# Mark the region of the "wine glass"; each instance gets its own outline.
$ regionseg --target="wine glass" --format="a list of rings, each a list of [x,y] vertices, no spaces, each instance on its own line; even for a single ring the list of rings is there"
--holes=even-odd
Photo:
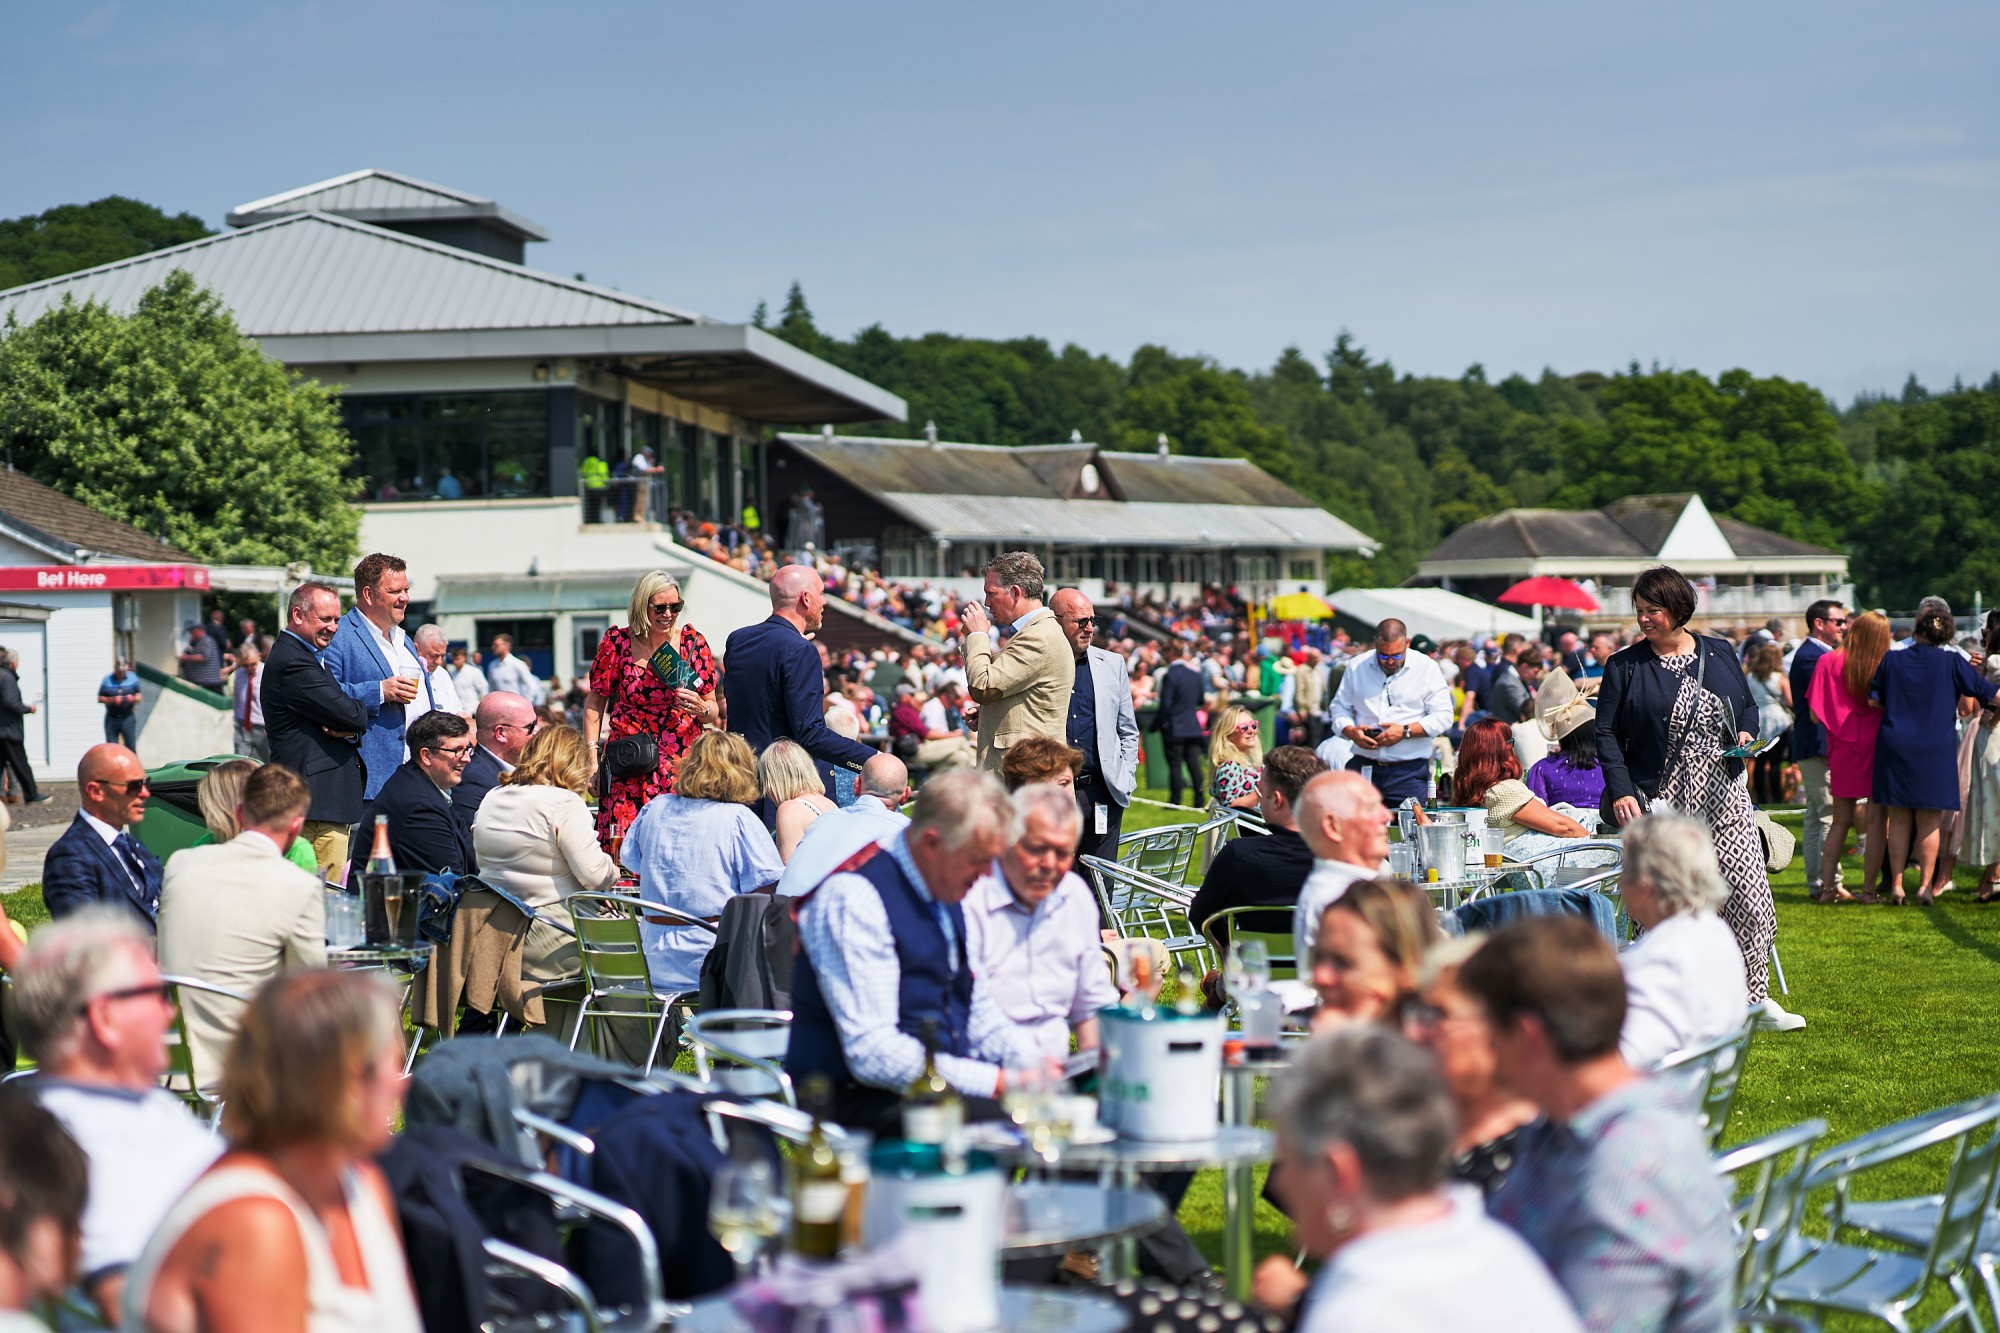
[[[781,1220],[770,1167],[764,1161],[730,1162],[718,1169],[712,1184],[708,1219],[711,1232],[733,1260],[739,1282],[750,1276],[762,1251],[778,1234]]]
[[[1232,951],[1232,958],[1236,961],[1241,983],[1246,992],[1259,992],[1268,989],[1271,979],[1271,967],[1268,948],[1263,940],[1245,940]],[[1232,995],[1240,993],[1232,990]]]

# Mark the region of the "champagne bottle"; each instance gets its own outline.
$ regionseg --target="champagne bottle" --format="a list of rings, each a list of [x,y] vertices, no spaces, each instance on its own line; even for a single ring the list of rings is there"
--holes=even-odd
[[[928,1019],[923,1022],[924,1067],[905,1091],[902,1109],[904,1136],[908,1142],[943,1146],[957,1138],[963,1122],[963,1105],[958,1094],[938,1071],[936,1060],[937,1021]]]
[[[1202,1006],[1198,980],[1191,970],[1184,968],[1179,971],[1177,978],[1177,993],[1175,1003],[1175,1012],[1182,1016],[1193,1016],[1199,1013]]]
[[[378,814],[375,818],[373,841],[370,854],[365,866],[365,873],[372,874],[397,874],[397,867],[390,849],[387,815]]]
[[[788,1248],[804,1258],[826,1261],[837,1259],[840,1254],[843,1217],[848,1205],[849,1185],[843,1176],[841,1163],[825,1132],[823,1119],[830,1090],[824,1076],[810,1079],[804,1092],[814,1117],[808,1141],[793,1155],[791,1191],[793,1209]]]

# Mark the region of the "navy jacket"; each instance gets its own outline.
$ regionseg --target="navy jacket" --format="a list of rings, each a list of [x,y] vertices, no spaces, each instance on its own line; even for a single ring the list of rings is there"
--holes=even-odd
[[[139,867],[128,867],[117,851],[110,847],[79,813],[45,856],[42,875],[42,894],[50,916],[59,919],[91,905],[102,904],[129,906],[140,918],[149,932],[155,930],[164,868],[158,858],[133,837]]]
[[[1824,730],[1812,713],[1809,700],[1811,684],[1818,661],[1831,649],[1816,639],[1808,637],[1796,651],[1788,671],[1794,709],[1794,722],[1791,734],[1791,755],[1794,760],[1821,758],[1826,754]]]
[[[305,641],[286,630],[278,634],[264,669],[262,700],[272,761],[287,766],[304,778],[313,796],[308,819],[348,825],[360,818],[364,801],[365,773],[357,739],[370,720],[365,705],[349,697]],[[354,734],[351,740],[329,735],[329,730]]]
[[[460,785],[452,791],[453,810],[466,835],[470,846],[473,823],[479,807],[485,797],[500,781],[504,775],[499,760],[482,746],[476,746],[465,770]]]
[[[1154,728],[1166,738],[1180,740],[1201,740],[1204,734],[1198,714],[1205,693],[1201,673],[1185,660],[1170,665],[1162,675],[1157,694],[1158,710],[1153,720]]]
[[[16,672],[0,666],[0,739],[20,741],[24,738],[24,717],[28,709],[21,696]]]
[[[374,818],[379,814],[387,816],[391,850],[399,871],[477,873],[470,832],[455,813],[455,807],[412,759],[395,769],[366,811],[352,846],[353,868],[357,872],[364,867],[372,848]]]
[[[762,622],[734,631],[725,644],[723,686],[727,705],[729,730],[741,734],[758,755],[776,739],[791,739],[803,747],[817,761],[823,779],[831,788],[829,768],[836,766],[858,767],[877,753],[872,747],[842,737],[825,725],[825,678],[815,646],[789,622],[775,615]]]
[[[1650,644],[1643,640],[1618,652],[1609,659],[1597,699],[1596,744],[1604,775],[1606,803],[1643,792],[1648,799],[1656,794],[1671,743],[1670,712],[1681,678],[1670,668],[1661,665]],[[1735,650],[1726,640],[1695,634],[1697,648],[1706,658],[1704,688],[1722,698],[1736,717],[1738,731],[1758,734],[1758,711]],[[1722,746],[1723,737],[1690,738],[1692,744]],[[1742,760],[1729,760],[1731,776],[1742,774]]]

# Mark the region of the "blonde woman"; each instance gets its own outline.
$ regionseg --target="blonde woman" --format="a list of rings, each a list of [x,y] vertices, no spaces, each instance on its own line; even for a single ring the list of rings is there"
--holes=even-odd
[[[260,765],[250,759],[234,759],[217,766],[204,775],[197,788],[197,803],[212,840],[216,844],[229,842],[241,832],[240,807],[244,783]],[[318,876],[318,866],[310,841],[295,838],[285,858],[310,874]]]
[[[838,808],[825,794],[825,787],[810,756],[801,746],[791,740],[776,740],[757,759],[757,772],[763,796],[776,807],[775,840],[781,859],[787,863],[807,829],[819,816]]]
[[[598,843],[608,849],[614,834],[626,828],[645,805],[661,793],[674,791],[679,760],[705,728],[719,722],[717,687],[721,676],[705,638],[685,622],[685,601],[677,580],[661,570],[641,575],[630,599],[627,625],[607,630],[592,665],[583,710],[583,736],[593,779],[604,749],[627,737],[652,737],[657,742],[657,757],[651,768],[609,772],[597,818]],[[669,680],[652,659],[668,646],[678,658],[679,681]]]
[[[561,930],[571,925],[565,900],[578,891],[609,891],[618,879],[618,863],[599,846],[585,800],[589,781],[588,751],[578,731],[564,725],[542,728],[528,741],[515,768],[483,798],[473,823],[474,848],[484,881],[534,909],[540,918],[531,928],[524,946],[523,976],[542,983],[578,975],[581,966],[574,939]]]
[[[1263,754],[1257,718],[1248,709],[1233,705],[1223,710],[1213,726],[1208,755],[1212,770],[1211,797],[1218,806],[1255,810],[1258,805],[1257,787],[1262,767]]]
[[[760,794],[756,761],[746,740],[732,732],[704,732],[682,758],[676,790],[652,799],[633,822],[620,851],[624,863],[639,875],[642,897],[713,924],[729,899],[739,894],[774,887],[784,870],[778,850],[754,808]],[[711,931],[663,920],[642,923],[649,965],[655,987],[678,992],[697,989],[702,962],[715,938]]]

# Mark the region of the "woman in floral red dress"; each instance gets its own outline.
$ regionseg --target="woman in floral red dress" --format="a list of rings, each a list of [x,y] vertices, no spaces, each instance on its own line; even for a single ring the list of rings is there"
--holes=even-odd
[[[630,605],[628,626],[610,629],[603,637],[591,668],[584,708],[584,734],[595,776],[602,745],[630,735],[649,734],[658,738],[659,760],[654,770],[634,777],[611,779],[599,806],[596,828],[600,844],[609,850],[614,836],[623,834],[642,807],[655,796],[674,791],[680,756],[719,714],[716,694],[720,673],[707,642],[699,632],[681,622],[683,595],[674,577],[655,570],[638,579]],[[662,643],[671,643],[694,674],[692,688],[671,689],[649,665]]]

